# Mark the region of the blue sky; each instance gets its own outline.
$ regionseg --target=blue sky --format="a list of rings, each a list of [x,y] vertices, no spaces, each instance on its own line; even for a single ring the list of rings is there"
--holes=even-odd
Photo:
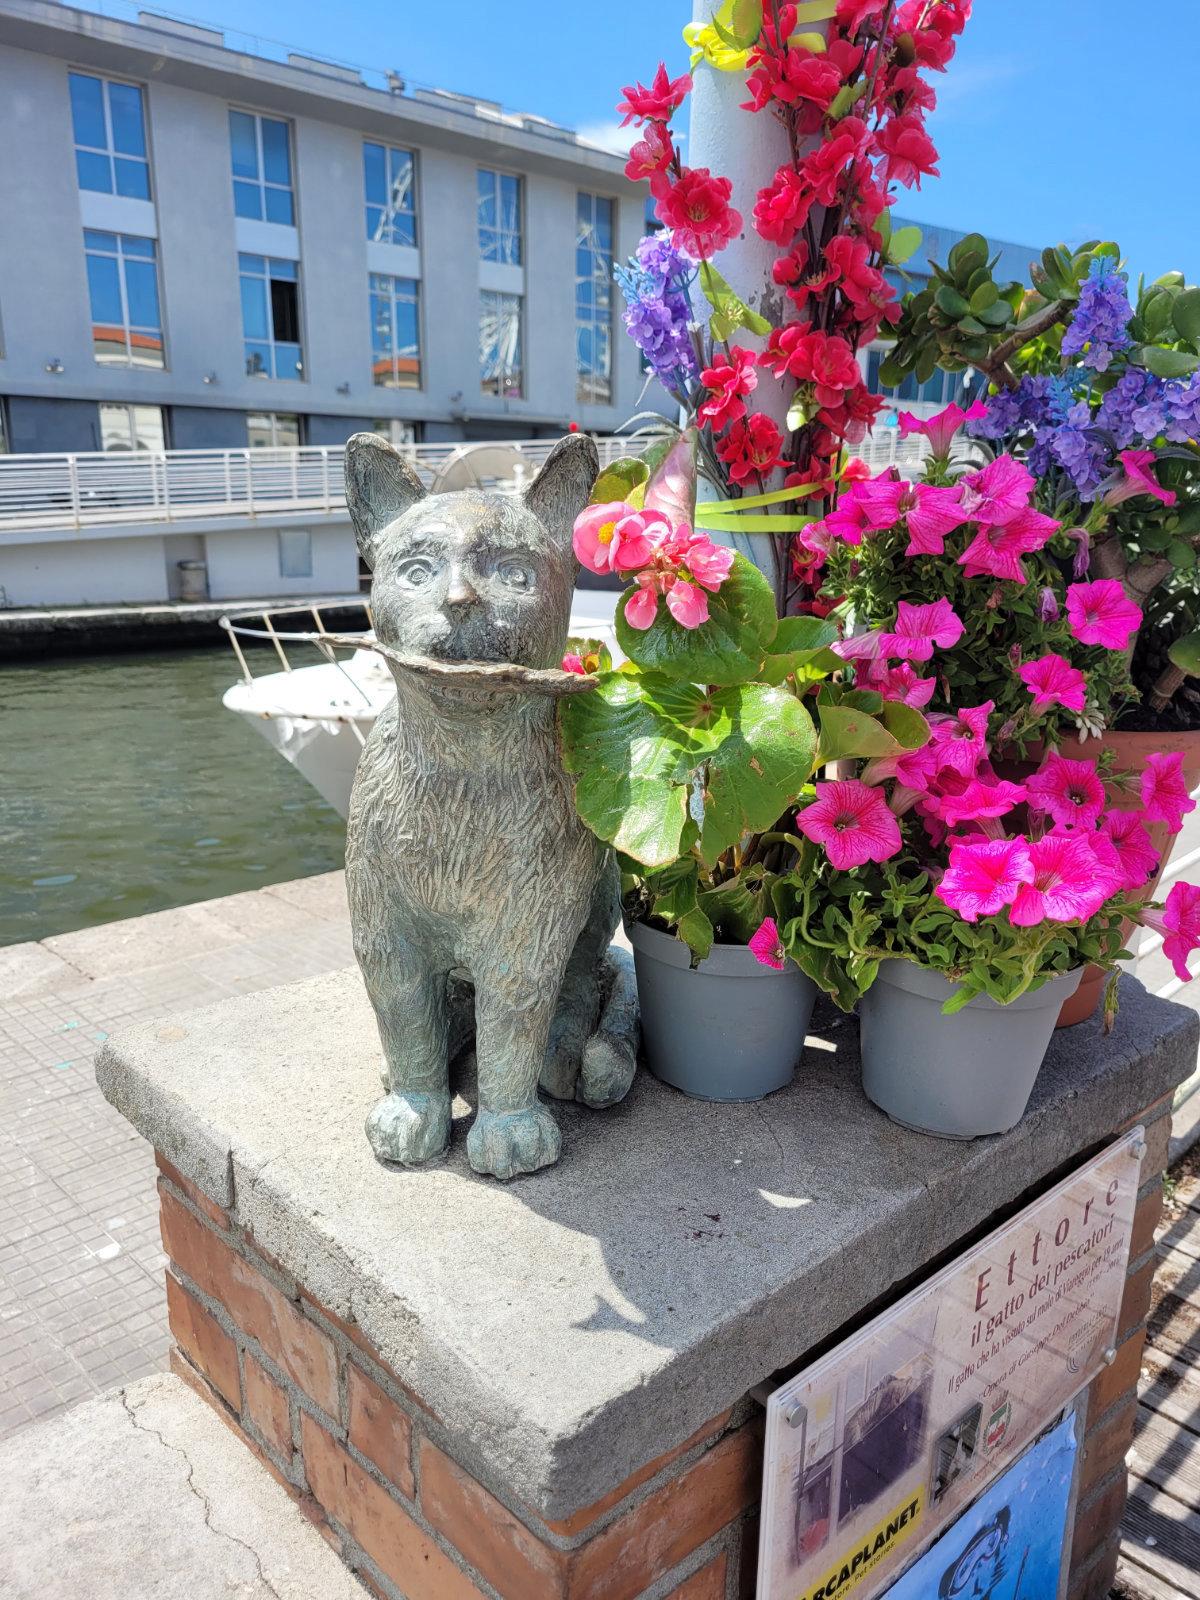
[[[942,155],[942,178],[902,197],[900,209],[916,218],[1032,245],[1107,236],[1119,241],[1135,274],[1177,267],[1200,280],[1200,208],[1196,200],[1197,110],[1200,105],[1200,0],[1156,0],[1144,9],[1116,0],[977,0],[957,57],[939,87],[940,105],[929,126]],[[679,31],[690,14],[690,0],[627,0],[610,6],[575,0],[390,0],[363,0],[337,9],[320,0],[183,0],[179,14],[363,66],[397,69],[411,81],[473,93],[599,133],[615,124],[612,109],[623,83],[648,76],[661,56],[677,71],[687,62]]]

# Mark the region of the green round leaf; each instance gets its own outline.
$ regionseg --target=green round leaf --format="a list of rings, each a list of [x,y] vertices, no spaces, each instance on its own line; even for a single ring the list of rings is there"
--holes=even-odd
[[[649,630],[635,630],[624,619],[629,592],[620,599],[616,620],[617,640],[623,652],[643,670],[661,672],[690,683],[730,685],[753,679],[776,628],[775,602],[771,587],[751,561],[735,553],[733,568],[717,593],[708,595],[709,621],[692,631],[675,622],[661,596],[655,618]]]
[[[1190,676],[1200,676],[1200,631],[1193,631],[1176,640],[1169,648],[1168,654],[1172,664]]]
[[[631,457],[617,460],[601,472],[593,487],[589,504],[600,504],[618,501],[628,501],[633,491],[649,478],[649,468],[644,460]]]
[[[1183,377],[1200,367],[1200,357],[1183,352],[1154,345],[1141,346],[1139,353],[1139,364],[1158,378],[1168,379]]]
[[[1174,299],[1171,317],[1176,333],[1195,347],[1200,341],[1200,288],[1192,287],[1182,291]]]

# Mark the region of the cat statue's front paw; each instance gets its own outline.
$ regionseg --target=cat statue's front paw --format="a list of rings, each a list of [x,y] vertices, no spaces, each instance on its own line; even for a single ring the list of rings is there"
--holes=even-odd
[[[366,1121],[366,1134],[377,1159],[415,1167],[444,1156],[449,1146],[451,1126],[451,1101],[448,1093],[407,1092],[388,1094],[374,1106]]]
[[[561,1134],[555,1119],[539,1104],[525,1110],[505,1112],[479,1111],[467,1138],[467,1156],[473,1170],[506,1181],[520,1174],[533,1172],[558,1161],[561,1147]]]

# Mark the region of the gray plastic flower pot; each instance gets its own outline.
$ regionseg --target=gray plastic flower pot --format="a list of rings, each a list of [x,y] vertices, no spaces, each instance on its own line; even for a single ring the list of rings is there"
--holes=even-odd
[[[1008,1131],[1021,1119],[1051,1039],[1060,1008],[1080,984],[1083,968],[1053,979],[1005,1006],[979,995],[955,1015],[943,1016],[940,1008],[958,987],[937,973],[900,959],[882,962],[875,981],[859,1003],[862,1080],[867,1097],[895,1121],[912,1129],[946,1138],[967,1139]]]
[[[681,940],[638,922],[627,927],[634,953],[646,1063],[656,1077],[691,1096],[712,1101],[753,1101],[789,1084],[802,1054],[817,989],[791,962],[782,972],[760,964],[746,946],[715,945],[708,957],[692,970],[689,949]]]

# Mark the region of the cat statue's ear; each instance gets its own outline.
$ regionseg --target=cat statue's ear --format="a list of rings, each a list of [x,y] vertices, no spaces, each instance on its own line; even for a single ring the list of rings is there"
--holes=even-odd
[[[350,437],[345,448],[344,463],[345,494],[360,551],[368,566],[374,567],[376,539],[381,531],[426,494],[425,488],[415,472],[392,446],[378,434],[363,432]]]
[[[574,521],[586,504],[599,470],[598,454],[594,441],[584,433],[568,434],[555,446],[534,481],[525,492],[524,502],[560,545],[570,549]]]

